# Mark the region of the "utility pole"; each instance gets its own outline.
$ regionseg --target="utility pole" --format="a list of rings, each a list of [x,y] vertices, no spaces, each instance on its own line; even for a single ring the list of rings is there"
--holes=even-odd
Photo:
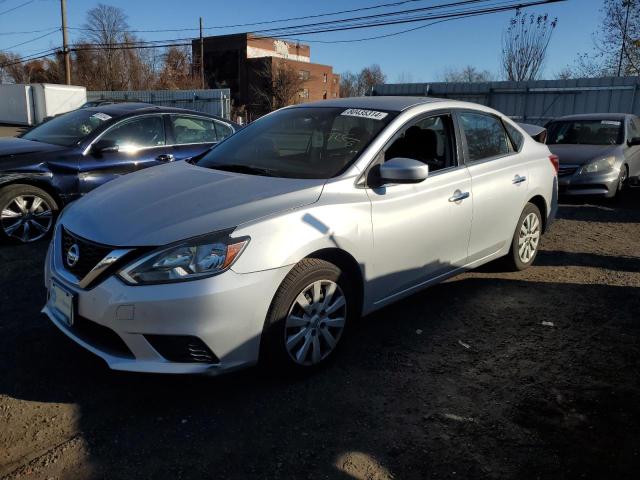
[[[617,76],[620,77],[621,75],[622,64],[624,51],[625,50],[627,30],[628,26],[628,22],[631,4],[631,0],[627,0],[626,5],[627,9],[626,11],[626,15],[624,27],[622,34],[622,41],[619,59],[618,69],[617,72]]]
[[[71,83],[71,72],[70,55],[68,45],[67,29],[66,8],[66,0],[61,0],[61,6],[62,28],[63,46],[63,50],[65,69],[65,83],[70,86]]]
[[[199,20],[200,30],[200,66],[201,88],[205,90],[205,86],[204,63],[204,52],[203,29],[203,20],[201,16]]]

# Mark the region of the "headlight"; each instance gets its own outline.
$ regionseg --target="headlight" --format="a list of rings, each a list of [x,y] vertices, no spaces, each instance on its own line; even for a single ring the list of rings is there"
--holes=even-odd
[[[608,156],[610,157],[603,158],[583,166],[580,171],[580,173],[595,173],[604,171],[608,170],[612,168],[616,160],[616,156]]]
[[[140,285],[186,281],[198,279],[215,275],[228,269],[240,255],[249,241],[249,237],[237,238],[229,238],[230,231],[224,231],[191,239],[166,247],[156,250],[124,267],[118,274],[127,283]]]

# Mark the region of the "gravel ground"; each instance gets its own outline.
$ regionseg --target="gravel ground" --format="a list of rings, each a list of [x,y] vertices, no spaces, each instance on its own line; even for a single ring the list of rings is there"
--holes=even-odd
[[[328,367],[310,378],[290,380],[256,370],[221,378],[147,376],[110,372],[100,360],[69,341],[39,314],[45,295],[40,273],[46,246],[0,247],[0,478],[57,478],[333,478],[337,479],[520,478],[637,478],[640,463],[640,189],[618,204],[564,204],[533,268],[521,273],[502,273],[493,265],[465,274],[369,316],[355,328],[338,357]]]

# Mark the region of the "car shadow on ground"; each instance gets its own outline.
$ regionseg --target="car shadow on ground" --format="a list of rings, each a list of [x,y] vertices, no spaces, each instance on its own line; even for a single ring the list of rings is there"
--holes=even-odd
[[[307,378],[290,378],[256,369],[221,378],[136,375],[109,371],[103,362],[69,341],[38,313],[45,295],[40,274],[45,247],[41,244],[2,250],[2,301],[0,394],[21,402],[21,408],[6,419],[18,438],[51,428],[49,424],[29,425],[35,409],[72,404],[76,416],[71,428],[60,439],[52,435],[40,452],[12,452],[13,457],[0,468],[0,474],[41,472],[58,462],[62,478],[391,478],[531,478],[628,477],[639,465],[640,387],[637,382],[640,359],[637,288],[531,281],[525,272],[506,275],[464,276],[429,289],[371,315],[356,324],[336,358],[325,369]],[[44,463],[39,459],[74,437],[84,442],[84,458],[60,451]]]

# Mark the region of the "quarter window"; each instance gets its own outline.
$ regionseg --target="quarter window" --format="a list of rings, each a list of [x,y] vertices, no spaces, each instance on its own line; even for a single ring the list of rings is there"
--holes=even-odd
[[[221,141],[230,136],[234,133],[234,132],[231,127],[223,123],[219,122],[215,122],[214,121],[216,130],[218,141]]]
[[[477,113],[464,112],[460,114],[460,118],[467,146],[468,161],[478,161],[489,158],[508,154],[510,151],[507,135],[503,126],[499,119],[489,115]]]
[[[138,149],[165,145],[165,135],[163,121],[160,116],[146,116],[122,122],[106,132],[100,139],[105,140],[112,141],[118,146],[120,151],[134,151]]]
[[[219,141],[214,120],[187,116],[177,116],[173,115],[171,119],[176,144],[212,143]]]
[[[524,136],[514,127],[510,123],[504,122],[505,127],[511,140],[513,147],[515,151],[520,151],[524,142]]]

